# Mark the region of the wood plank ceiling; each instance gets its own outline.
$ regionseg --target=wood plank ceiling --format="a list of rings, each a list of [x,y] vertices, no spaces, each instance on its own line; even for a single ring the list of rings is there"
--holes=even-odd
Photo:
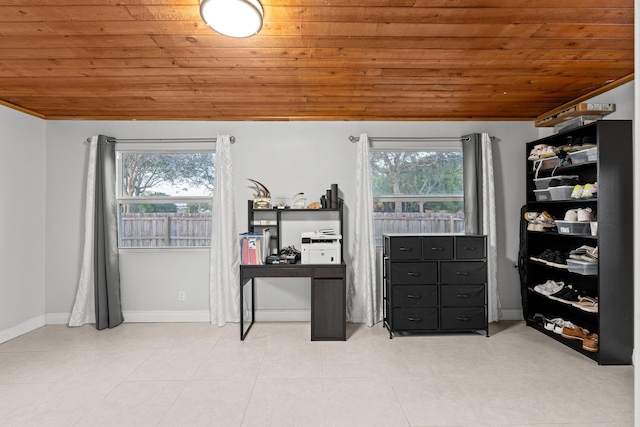
[[[544,113],[612,83],[633,77],[633,0],[262,0],[266,24],[257,36],[238,40],[217,34],[201,21],[198,0],[0,0],[0,103],[48,119],[189,120],[532,120]]]

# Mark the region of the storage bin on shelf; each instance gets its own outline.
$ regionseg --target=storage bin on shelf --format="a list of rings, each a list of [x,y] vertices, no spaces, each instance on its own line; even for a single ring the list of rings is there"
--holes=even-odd
[[[577,175],[557,175],[559,176],[554,176],[543,178],[538,178],[533,180],[535,184],[537,190],[543,190],[549,188],[549,184],[551,180],[556,179],[562,180],[563,179],[572,179],[579,178],[579,176]]]
[[[569,272],[570,272],[582,275],[598,275],[598,264],[596,263],[571,259],[567,259],[567,264]]]
[[[588,149],[569,153],[569,157],[572,165],[578,165],[588,163],[592,163],[597,161],[597,147]]]
[[[550,189],[544,189],[542,190],[534,190],[535,198],[536,196],[536,201],[548,201],[552,200],[551,198],[551,194],[549,190]]]
[[[560,166],[560,159],[556,156],[552,157],[544,158],[533,161],[533,171],[546,170],[553,169]]]
[[[572,186],[559,186],[555,187],[549,187],[550,196],[552,201],[567,200],[571,200],[571,195],[573,191],[574,187]]]
[[[590,222],[564,221],[557,220],[555,221],[559,234],[576,235],[591,235]]]

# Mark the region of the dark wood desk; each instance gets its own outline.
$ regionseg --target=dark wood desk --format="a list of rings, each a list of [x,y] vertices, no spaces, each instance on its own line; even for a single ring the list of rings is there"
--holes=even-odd
[[[255,278],[281,277],[307,277],[311,279],[311,341],[346,341],[346,264],[285,264],[263,265],[240,265],[240,332],[241,340],[245,339],[255,320]],[[246,331],[244,331],[244,286],[251,280],[251,321]]]

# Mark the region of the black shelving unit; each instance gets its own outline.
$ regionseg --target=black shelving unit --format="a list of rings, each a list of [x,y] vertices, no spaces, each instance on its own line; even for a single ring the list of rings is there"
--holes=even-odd
[[[580,138],[591,137],[597,146],[597,157],[591,161],[577,165],[566,162],[557,165],[558,159],[543,160],[550,167],[537,168],[539,161],[527,161],[526,181],[527,203],[524,210],[534,212],[546,211],[561,221],[568,209],[590,207],[595,214],[598,224],[598,236],[561,234],[554,232],[525,231],[522,235],[520,262],[524,316],[528,325],[603,365],[631,364],[633,345],[633,185],[632,122],[628,120],[600,120],[591,124],[526,143],[526,157],[536,144],[546,144],[558,147]],[[553,200],[537,201],[534,193],[535,179],[559,175],[577,175],[581,183],[598,183],[597,198],[585,200]],[[582,245],[598,247],[599,255],[597,275],[584,275],[553,267],[531,260],[530,256],[538,255],[548,248],[568,252]],[[599,299],[599,313],[591,313],[551,299],[531,290],[534,286],[550,280],[562,281]],[[599,350],[595,352],[584,351],[580,340],[568,340],[557,334],[549,331],[532,319],[537,312],[548,318],[560,317],[599,335]]]

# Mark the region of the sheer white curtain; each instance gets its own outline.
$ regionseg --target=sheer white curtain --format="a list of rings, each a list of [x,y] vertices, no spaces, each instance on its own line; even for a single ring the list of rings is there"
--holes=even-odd
[[[87,187],[85,199],[84,245],[80,277],[75,302],[72,311],[69,326],[81,326],[88,323],[95,323],[94,284],[94,280],[93,263],[95,250],[93,242],[95,213],[95,183],[97,152],[98,136],[92,136],[89,142],[89,153],[87,179]]]
[[[496,216],[496,205],[494,181],[494,172],[492,152],[492,144],[491,137],[486,133],[482,133],[480,140],[480,155],[482,171],[482,211],[483,213],[482,224],[483,233],[487,236],[487,257],[488,279],[488,322],[498,321],[502,316],[501,307],[497,289],[497,239]]]
[[[373,201],[370,172],[369,147],[369,138],[364,132],[356,143],[357,154],[356,161],[356,191],[354,221],[353,241],[351,267],[352,273],[347,298],[347,320],[356,323],[365,323],[369,326],[373,326],[382,319],[380,291],[377,287],[376,276],[376,251],[373,224]]]
[[[498,321],[502,316],[500,303],[497,288],[497,244],[496,211],[494,180],[494,174],[491,137],[486,133],[469,135],[463,143],[465,216],[465,232],[469,234],[483,234],[487,236],[487,260],[488,276],[487,280],[488,294],[488,322]]]
[[[210,315],[211,323],[223,326],[228,322],[239,322],[240,317],[239,298],[239,251],[238,236],[235,218],[235,204],[233,186],[233,174],[230,135],[218,135],[216,143],[214,190],[213,194],[212,215],[212,229],[210,271]]]

